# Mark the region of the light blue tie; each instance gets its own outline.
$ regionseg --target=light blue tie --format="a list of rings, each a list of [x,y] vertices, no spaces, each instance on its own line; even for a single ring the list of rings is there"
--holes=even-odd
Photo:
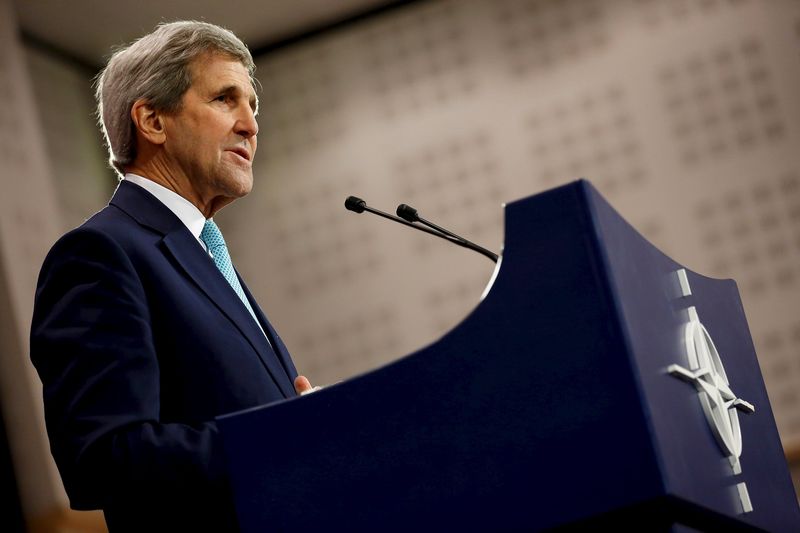
[[[208,219],[205,223],[199,238],[206,244],[216,266],[233,289],[237,295],[246,307],[258,325],[261,327],[236,275],[223,237],[220,230],[213,220]]]

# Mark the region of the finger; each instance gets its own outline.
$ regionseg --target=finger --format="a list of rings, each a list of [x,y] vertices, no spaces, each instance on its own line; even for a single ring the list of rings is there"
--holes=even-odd
[[[295,378],[294,383],[295,390],[299,394],[310,391],[312,387],[309,381],[305,376],[300,375]]]

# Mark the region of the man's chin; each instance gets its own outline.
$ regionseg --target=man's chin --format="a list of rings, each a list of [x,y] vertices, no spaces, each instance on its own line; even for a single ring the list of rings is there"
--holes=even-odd
[[[229,196],[236,199],[244,197],[252,191],[254,181],[252,174],[245,175],[239,174],[230,178],[226,183]]]
[[[252,175],[246,181],[242,183],[240,198],[245,196],[251,192],[253,188],[254,181]]]

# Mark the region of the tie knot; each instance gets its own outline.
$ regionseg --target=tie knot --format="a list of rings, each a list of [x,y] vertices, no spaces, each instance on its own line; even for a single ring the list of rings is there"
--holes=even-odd
[[[210,251],[221,246],[225,247],[225,241],[220,230],[213,220],[208,219],[205,223],[202,231],[200,237],[206,244]]]

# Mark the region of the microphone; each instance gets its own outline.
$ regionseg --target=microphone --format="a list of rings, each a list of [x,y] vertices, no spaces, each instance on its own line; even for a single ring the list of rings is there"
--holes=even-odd
[[[473,250],[489,258],[497,263],[498,259],[498,255],[480,246],[469,241],[450,231],[420,217],[416,209],[406,204],[399,204],[396,210],[397,215],[403,219],[411,223],[418,222],[435,230],[449,237],[460,242],[462,246]]]
[[[365,201],[357,197],[353,196],[349,196],[345,201],[345,207],[349,210],[357,213],[361,213],[366,210],[367,206]]]

